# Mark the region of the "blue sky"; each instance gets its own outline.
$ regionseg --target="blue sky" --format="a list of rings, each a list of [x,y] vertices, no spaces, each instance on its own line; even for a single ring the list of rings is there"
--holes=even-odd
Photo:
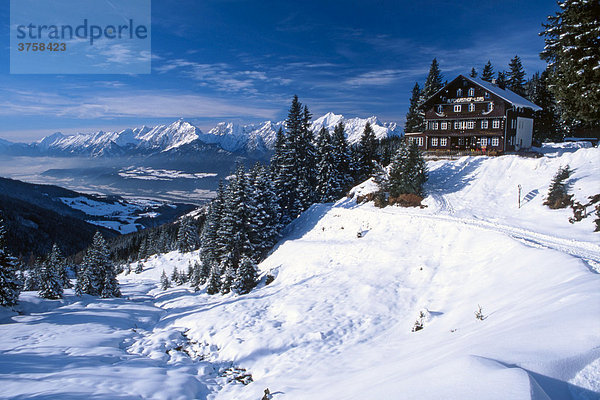
[[[474,67],[480,71],[489,58],[497,71],[505,68],[515,54],[520,55],[528,76],[544,69],[545,63],[538,58],[544,42],[538,35],[547,16],[559,10],[552,0],[456,1],[298,1],[187,0],[169,1],[153,0],[152,5],[152,73],[145,75],[10,75],[9,70],[9,9],[6,1],[0,9],[3,49],[0,53],[0,138],[16,141],[31,141],[56,131],[67,133],[108,130],[170,122],[180,117],[191,120],[206,130],[223,120],[246,122],[284,119],[293,94],[297,94],[317,117],[329,111],[350,116],[377,116],[382,120],[403,123],[412,87],[416,81],[424,83],[432,58],[437,57],[445,78],[450,80]]]

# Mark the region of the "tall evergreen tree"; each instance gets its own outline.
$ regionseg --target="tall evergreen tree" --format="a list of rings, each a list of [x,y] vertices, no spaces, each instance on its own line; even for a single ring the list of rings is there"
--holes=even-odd
[[[221,271],[218,265],[214,264],[211,268],[208,279],[208,281],[206,290],[207,294],[212,295],[219,293],[221,286]]]
[[[213,264],[217,264],[220,258],[219,245],[219,238],[218,233],[223,215],[223,211],[225,202],[225,188],[222,181],[220,181],[218,187],[216,196],[210,204],[205,222],[203,226],[202,237],[202,247],[200,257],[202,263],[208,265],[209,269]]]
[[[160,283],[162,291],[163,290],[165,290],[171,287],[171,284],[164,270],[163,268],[163,270],[160,279]]]
[[[180,252],[189,252],[197,248],[198,240],[198,234],[194,223],[190,217],[184,218],[180,224],[177,237],[177,246]]]
[[[316,176],[315,165],[315,154],[312,131],[310,129],[310,114],[307,107],[303,107],[296,96],[294,96],[286,121],[286,133],[283,145],[279,146],[280,150],[276,151],[276,164],[274,168],[274,181],[278,197],[280,198],[280,204],[282,215],[282,221],[284,225],[294,219],[314,201],[315,197]]]
[[[437,59],[434,58],[431,64],[429,72],[424,85],[423,92],[423,96],[425,100],[429,99],[434,94],[438,91],[443,88],[444,84],[443,76],[442,76]]]
[[[279,222],[280,218],[279,203],[267,168],[257,163],[250,172],[247,193],[248,191],[249,213],[249,237],[252,249],[252,253],[246,256],[257,262],[263,258],[269,250],[277,241],[281,227]]]
[[[233,291],[238,294],[246,294],[250,292],[256,285],[258,280],[258,273],[256,264],[251,260],[246,258],[242,260],[241,264],[237,272],[233,285]]]
[[[78,275],[77,283],[75,287],[77,295],[86,294],[105,297],[120,297],[120,292],[115,271],[106,242],[100,232],[96,232],[91,245],[86,251]]]
[[[340,121],[335,127],[332,136],[332,149],[336,174],[337,185],[340,189],[340,191],[336,196],[340,197],[347,188],[353,183],[353,172],[351,168],[351,161],[352,157],[350,147],[347,141],[344,124]]]
[[[358,175],[361,180],[369,177],[373,170],[374,163],[377,159],[376,149],[377,147],[377,140],[374,132],[369,122],[367,122],[363,131],[358,147]]]
[[[40,272],[40,284],[39,293],[40,297],[50,299],[57,299],[62,298],[64,281],[68,281],[68,277],[66,277],[66,270],[65,261],[63,258],[57,245],[54,244],[51,252],[47,258],[42,264]]]
[[[554,209],[565,208],[571,204],[573,195],[569,195],[568,192],[570,188],[570,184],[567,180],[569,179],[573,172],[568,164],[564,167],[560,167],[553,179],[550,186],[546,200],[543,204],[548,206],[549,208]]]
[[[336,200],[338,195],[341,191],[340,183],[337,177],[337,167],[335,162],[331,136],[326,128],[322,126],[317,138],[317,152],[318,156],[317,169],[317,190],[318,200],[321,202],[331,202]]]
[[[392,162],[389,177],[389,188],[391,197],[396,197],[402,194],[415,194],[421,196],[425,195],[423,187],[427,179],[427,166],[415,142],[409,145],[404,144],[397,152]]]
[[[418,83],[416,83],[412,90],[408,112],[406,115],[406,120],[404,130],[409,133],[414,132],[419,132],[423,130],[423,117],[420,112],[420,102],[423,96],[423,95]]]
[[[524,81],[525,74],[520,57],[516,54],[511,60],[509,64],[509,70],[507,74],[507,78],[506,83],[507,88],[513,92],[522,96],[525,96],[525,79]]]
[[[3,216],[0,212],[0,306],[12,306],[17,304],[22,287],[22,283],[18,280],[16,272],[17,268],[17,260],[9,254],[6,249],[5,237],[6,233]]]
[[[477,73],[476,69],[473,67],[471,70],[470,74],[468,75],[472,78],[476,78],[478,74]]]
[[[562,141],[563,135],[560,126],[559,114],[553,96],[548,87],[549,81],[548,76],[548,72],[544,70],[543,74],[535,73],[526,85],[526,92],[527,98],[535,104],[541,107],[542,109],[534,113],[533,138],[541,143],[546,140],[558,141]]]
[[[549,87],[557,102],[563,120],[568,121],[570,125],[591,128],[596,128],[596,132],[600,132],[600,51],[600,3],[596,1],[572,0],[559,1],[560,10],[556,15],[548,17],[548,23],[543,25],[545,30],[540,34],[545,36],[545,48],[541,54],[542,58],[548,62],[550,83]]]
[[[481,76],[481,79],[484,81],[491,82],[494,78],[494,70],[490,60],[488,60],[488,61],[483,68]]]

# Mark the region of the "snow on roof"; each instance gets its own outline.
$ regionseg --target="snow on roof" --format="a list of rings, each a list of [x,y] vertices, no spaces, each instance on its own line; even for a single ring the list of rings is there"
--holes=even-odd
[[[543,109],[530,101],[511,91],[507,89],[503,89],[489,82],[483,80],[462,75],[466,79],[484,88],[490,92],[502,98],[513,105],[517,107],[530,108],[535,112]]]

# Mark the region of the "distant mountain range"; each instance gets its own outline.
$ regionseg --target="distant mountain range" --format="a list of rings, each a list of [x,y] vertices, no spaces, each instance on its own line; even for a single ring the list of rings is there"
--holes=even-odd
[[[151,127],[146,126],[114,132],[81,133],[73,135],[67,135],[57,132],[33,143],[14,143],[0,139],[0,154],[31,156],[64,156],[97,157],[113,157],[180,153],[185,149],[189,152],[200,151],[207,148],[244,155],[265,155],[274,147],[276,132],[281,128],[285,129],[285,123],[268,121],[262,123],[245,125],[228,122],[220,123],[206,133],[190,122],[180,119],[170,124]],[[364,118],[346,118],[342,115],[328,113],[312,122],[313,131],[318,132],[323,126],[331,131],[340,121],[345,124],[348,141],[352,144],[358,142],[367,122],[371,124],[376,136],[382,138],[402,134],[396,123],[381,123],[376,117]]]

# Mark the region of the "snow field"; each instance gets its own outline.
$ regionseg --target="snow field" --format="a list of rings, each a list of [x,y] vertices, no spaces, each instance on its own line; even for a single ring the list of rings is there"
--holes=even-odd
[[[355,195],[375,190],[370,181],[353,190],[354,196],[334,204],[314,205],[288,227],[281,242],[260,266],[263,277],[271,273],[276,280],[243,296],[210,296],[181,285],[161,292],[159,282],[163,269],[169,277],[174,267],[187,272],[188,263],[198,258],[197,252],[185,254],[174,252],[149,258],[142,273],[119,276],[125,298],[108,300],[73,296],[70,290],[62,301],[41,300],[32,292],[23,293],[18,310],[24,315],[3,311],[0,317],[0,398],[83,398],[215,399],[258,400],[267,386],[276,400],[305,399],[600,399],[600,276],[592,267],[600,262],[600,234],[593,232],[592,217],[570,225],[570,210],[550,210],[542,205],[550,180],[560,165],[570,164],[574,171],[572,192],[579,201],[600,191],[600,150],[553,147],[540,160],[508,156],[494,158],[474,157],[432,162],[426,209],[376,208],[371,203],[357,205]],[[523,185],[523,196],[536,189],[538,193],[518,209],[516,184]],[[421,311],[425,311],[424,330],[410,332]],[[253,381],[245,385],[230,378],[251,373]],[[485,318],[479,321],[474,314],[480,304]]]

